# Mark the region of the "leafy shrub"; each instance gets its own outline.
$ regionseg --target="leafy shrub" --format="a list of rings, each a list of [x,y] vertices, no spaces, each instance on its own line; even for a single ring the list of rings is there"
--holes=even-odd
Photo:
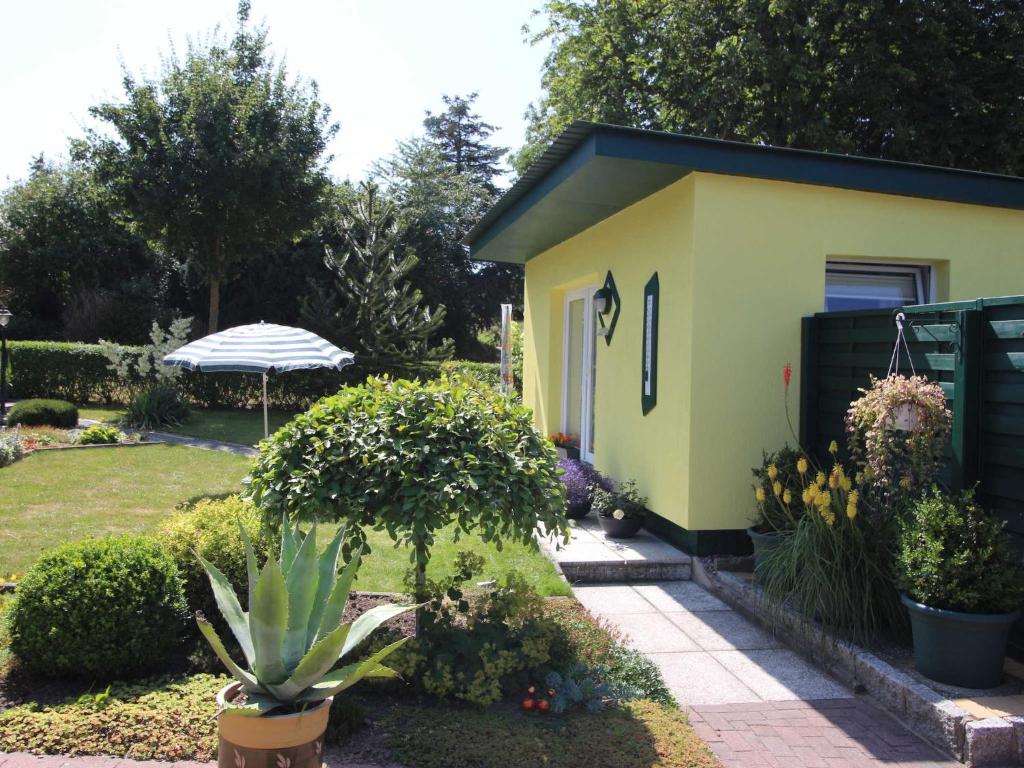
[[[126,398],[127,392],[115,373],[108,368],[108,361],[100,345],[42,341],[9,341],[12,392],[20,399],[53,396],[77,403],[96,402],[120,402]]]
[[[30,399],[19,401],[9,409],[7,417],[7,425],[43,426],[42,425],[64,428],[72,428],[78,425],[78,409],[71,403],[65,401],[53,399]]]
[[[763,533],[775,532],[791,529],[795,522],[791,509],[794,499],[800,500],[804,488],[800,473],[797,470],[798,461],[804,457],[802,452],[791,448],[787,445],[781,449],[772,453],[764,452],[762,466],[751,469],[755,480],[755,498],[757,512],[752,524],[753,529]]]
[[[970,613],[1002,613],[1016,610],[1024,597],[1024,574],[1003,530],[1003,521],[985,512],[975,501],[973,490],[957,496],[947,495],[934,486],[930,493],[916,503],[901,525],[896,569],[899,585],[916,601],[935,608]]]
[[[460,552],[456,559],[456,572],[448,578],[438,581],[428,581],[421,591],[428,599],[426,608],[421,612],[419,634],[396,654],[395,669],[426,692],[439,698],[454,698],[482,706],[496,702],[507,692],[524,685],[530,674],[547,663],[556,633],[555,625],[544,616],[543,600],[522,577],[513,572],[508,574],[503,583],[479,595],[470,596],[463,592],[463,585],[480,573],[484,560],[474,553]],[[415,572],[410,572],[408,580],[410,588],[416,589]]]
[[[240,522],[248,534],[259,562],[264,562],[269,555],[273,546],[270,532],[263,527],[259,514],[252,504],[244,501],[236,495],[221,499],[202,499],[189,508],[178,511],[163,523],[158,533],[158,538],[175,561],[182,579],[187,603],[190,613],[201,611],[212,620],[220,616],[205,572],[196,555],[200,556],[215,566],[225,575],[240,598],[243,608],[247,608],[247,575],[245,550],[239,527]]]
[[[8,466],[23,458],[24,450],[21,442],[16,432],[12,431],[7,431],[0,434],[0,468]]]
[[[600,711],[609,701],[617,698],[616,692],[603,678],[600,670],[578,664],[563,672],[552,671],[548,673],[544,680],[545,687],[554,692],[551,702],[551,710],[556,714],[562,714],[571,709],[581,707],[593,712]]]
[[[76,442],[81,445],[90,445],[117,444],[124,438],[124,434],[116,427],[100,424],[87,427],[78,434]]]
[[[179,425],[189,417],[189,410],[174,387],[166,384],[154,384],[138,393],[127,406],[123,419],[124,423],[133,428],[149,430],[155,430],[163,427]]]
[[[594,486],[592,508],[602,517],[616,517],[617,519],[645,517],[647,498],[640,494],[638,486],[634,480],[629,480],[619,484],[612,483],[607,486]]]
[[[463,377],[497,389],[500,385],[500,367],[499,363],[478,362],[463,360],[450,360],[439,363],[439,374],[450,378]]]
[[[20,583],[10,615],[11,649],[25,668],[38,675],[107,679],[128,677],[166,666],[178,649],[185,627],[186,609],[180,576],[172,557],[153,538],[132,536],[118,536],[72,542],[42,554]]]
[[[952,415],[947,407],[944,393],[940,385],[921,376],[892,375],[884,379],[871,378],[871,387],[860,390],[864,395],[850,404],[846,419],[850,453],[869,481],[871,494],[879,499],[899,504],[922,493],[935,479],[944,462],[944,453],[951,431]],[[910,406],[918,415],[918,425],[911,431],[902,431],[895,426],[898,409]]]
[[[589,464],[573,459],[566,459],[559,460],[559,466],[563,471],[561,481],[566,490],[566,505],[568,518],[580,518],[584,516],[590,511],[594,493],[594,487],[599,486],[607,488],[609,484],[596,469]]]
[[[454,523],[460,532],[474,534],[500,548],[509,539],[536,549],[534,533],[539,522],[553,535],[567,535],[563,487],[559,480],[554,448],[534,429],[531,411],[491,388],[480,388],[460,378],[425,382],[373,379],[323,400],[279,430],[265,444],[247,481],[250,496],[271,522],[281,520],[282,514],[304,520],[334,519],[350,525],[345,551],[365,542],[364,527],[383,527],[398,545],[410,547],[422,582],[436,533]]]

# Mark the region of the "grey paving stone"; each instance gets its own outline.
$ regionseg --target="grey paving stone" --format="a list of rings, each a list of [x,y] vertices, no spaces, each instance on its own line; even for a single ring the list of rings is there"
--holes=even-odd
[[[639,613],[649,613],[654,611],[653,607],[630,585],[601,584],[603,585],[580,586],[574,587],[574,593],[578,601],[585,607],[596,615],[609,618],[615,615]]]
[[[621,563],[626,559],[602,543],[595,541],[578,541],[566,546],[556,549],[554,553],[556,562],[560,564],[597,562],[602,563]]]
[[[780,644],[770,635],[734,611],[703,611],[699,612],[674,612],[665,614],[667,618],[679,627],[704,650],[711,651],[769,649],[779,648]]]
[[[671,652],[699,651],[697,644],[664,616],[656,612],[646,613],[618,614],[614,615],[606,614],[604,618],[620,629],[631,645],[642,652],[653,654]]]
[[[713,657],[765,700],[824,699],[851,698],[853,693],[817,670],[792,651],[779,649],[775,650],[710,651]]]
[[[736,704],[761,701],[757,694],[715,660],[708,652],[691,652],[687,653],[662,653],[652,655],[662,673],[668,687],[682,706],[691,705]]]
[[[657,610],[667,613],[684,611],[697,612],[701,611],[730,610],[728,605],[712,595],[700,585],[690,581],[662,582],[654,584],[639,584],[634,586],[637,592],[650,602]]]

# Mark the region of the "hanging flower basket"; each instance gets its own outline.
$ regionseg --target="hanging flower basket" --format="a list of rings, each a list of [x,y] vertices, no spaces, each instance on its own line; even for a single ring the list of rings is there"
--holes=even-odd
[[[922,418],[920,409],[915,402],[906,401],[896,406],[893,412],[893,425],[895,429],[904,432],[917,432],[921,426]]]

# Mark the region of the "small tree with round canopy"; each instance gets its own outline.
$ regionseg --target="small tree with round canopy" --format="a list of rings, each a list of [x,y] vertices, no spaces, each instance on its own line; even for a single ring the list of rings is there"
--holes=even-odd
[[[366,382],[320,401],[265,442],[247,483],[248,494],[271,522],[286,517],[299,520],[337,520],[350,526],[345,549],[365,544],[365,528],[385,529],[398,546],[409,546],[419,588],[423,587],[431,548],[439,531],[454,524],[456,539],[462,534],[478,535],[500,549],[505,541],[517,541],[536,548],[534,533],[539,523],[550,536],[568,535],[564,495],[554,447],[533,427],[531,411],[496,390],[455,377],[426,382],[369,378]]]

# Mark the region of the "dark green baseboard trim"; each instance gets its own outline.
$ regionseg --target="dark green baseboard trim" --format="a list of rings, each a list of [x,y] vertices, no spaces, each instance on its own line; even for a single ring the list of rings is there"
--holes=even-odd
[[[744,529],[690,530],[682,527],[654,513],[649,512],[644,526],[660,537],[677,547],[691,554],[702,557],[712,555],[748,555],[752,553],[752,544]]]

